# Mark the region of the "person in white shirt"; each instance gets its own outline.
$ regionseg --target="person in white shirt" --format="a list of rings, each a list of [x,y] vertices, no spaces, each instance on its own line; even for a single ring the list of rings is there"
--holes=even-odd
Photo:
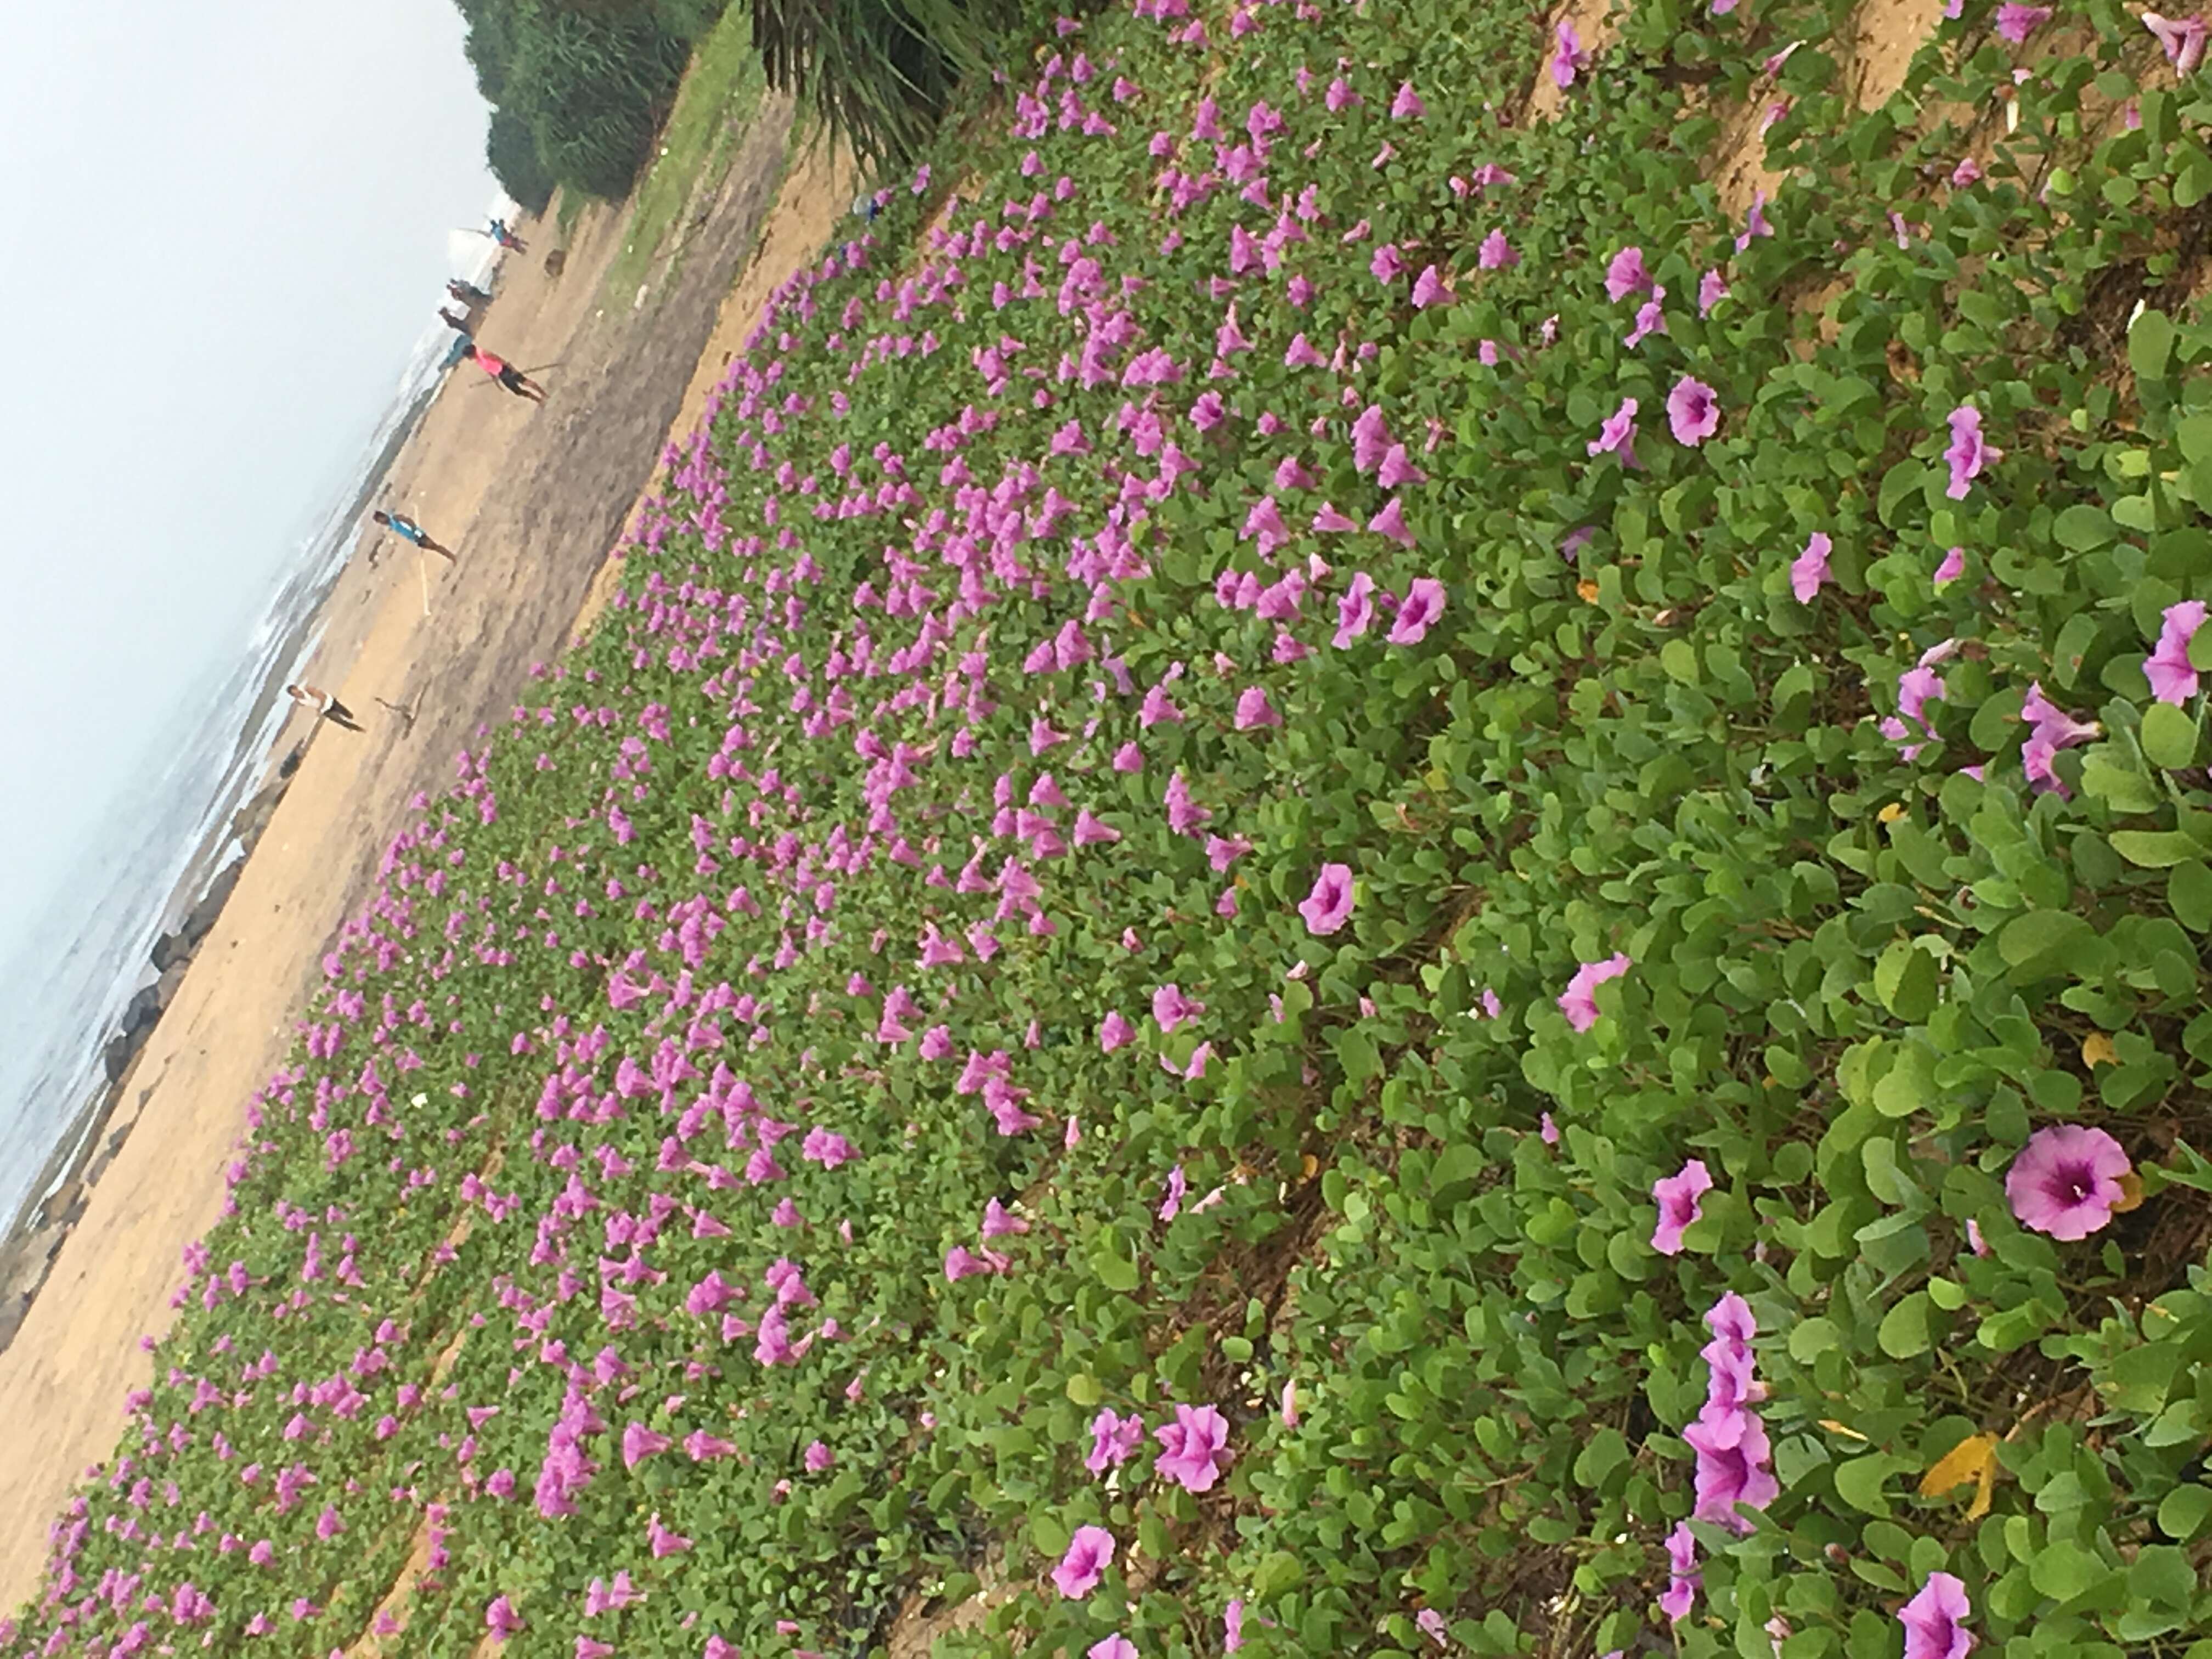
[[[350,730],[358,732],[364,729],[356,723],[350,711],[330,692],[309,684],[287,684],[286,692],[295,702],[303,707],[316,710],[322,718]]]

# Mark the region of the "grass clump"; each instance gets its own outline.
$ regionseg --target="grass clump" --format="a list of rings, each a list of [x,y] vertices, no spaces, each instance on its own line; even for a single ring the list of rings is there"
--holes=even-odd
[[[611,297],[626,305],[664,257],[674,270],[690,232],[685,216],[719,189],[764,90],[764,78],[753,46],[749,14],[744,5],[727,8],[698,46],[659,137],[656,154],[637,185],[622,247],[611,266],[606,288]]]

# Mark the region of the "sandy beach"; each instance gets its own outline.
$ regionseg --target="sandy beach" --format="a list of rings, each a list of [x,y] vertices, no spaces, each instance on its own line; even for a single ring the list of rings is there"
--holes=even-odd
[[[758,115],[712,203],[698,202],[682,265],[638,306],[608,300],[605,276],[627,226],[623,209],[592,207],[578,220],[558,277],[544,270],[552,224],[521,226],[530,253],[510,255],[478,339],[549,387],[543,408],[507,394],[468,365],[450,378],[392,472],[382,503],[404,510],[460,556],[453,566],[387,536],[375,564],[358,556],[333,594],[311,680],[334,691],[367,729],[358,733],[295,718],[271,756],[312,735],[307,756],[230,898],[138,1058],[111,1130],[129,1130],[0,1364],[0,1411],[20,1431],[0,1446],[0,1612],[15,1607],[37,1587],[48,1528],[87,1468],[115,1450],[125,1395],[152,1376],[140,1336],[167,1330],[184,1248],[216,1221],[247,1101],[285,1057],[329,943],[364,898],[378,860],[417,791],[445,788],[457,753],[483,723],[504,720],[534,663],[555,657],[613,591],[620,564],[607,558],[650,483],[665,441],[689,433],[773,289],[836,234],[854,188],[849,162],[819,148],[787,159],[789,106],[774,100]]]

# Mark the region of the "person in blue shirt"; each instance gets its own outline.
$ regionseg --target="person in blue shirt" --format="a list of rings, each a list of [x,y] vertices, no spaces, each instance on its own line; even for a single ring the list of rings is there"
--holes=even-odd
[[[458,562],[454,552],[435,541],[417,524],[406,515],[380,509],[372,514],[373,521],[425,550],[440,555],[450,562]]]

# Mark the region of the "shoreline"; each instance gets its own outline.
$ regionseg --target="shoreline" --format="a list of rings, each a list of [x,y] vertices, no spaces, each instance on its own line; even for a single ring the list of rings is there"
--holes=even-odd
[[[207,934],[212,930],[305,757],[307,742],[303,738],[268,764],[256,789],[196,848],[185,876],[164,902],[161,913],[179,921],[158,937],[149,956],[158,977],[136,995],[101,1048],[106,1079],[78,1104],[63,1136],[41,1165],[24,1207],[0,1236],[0,1354],[13,1342],[88,1203],[90,1193],[120,1152],[161,1079],[143,1086],[126,1113],[125,1102],[139,1082],[142,1058]],[[234,845],[239,851],[227,860],[222,855]]]
[[[459,550],[460,563],[433,571],[394,545],[375,566],[356,556],[341,574],[316,619],[323,638],[306,672],[349,703],[368,729],[354,734],[289,720],[271,753],[304,750],[248,857],[226,860],[216,880],[238,872],[139,1048],[67,1138],[26,1221],[0,1248],[0,1262],[36,1243],[34,1285],[0,1338],[0,1404],[40,1431],[0,1458],[0,1510],[17,1531],[0,1539],[0,1602],[20,1603],[43,1571],[45,1529],[91,1462],[112,1455],[122,1396],[150,1374],[138,1337],[167,1330],[180,1249],[211,1225],[228,1193],[221,1174],[245,1132],[244,1109],[289,1054],[326,950],[356,913],[392,836],[414,817],[409,799],[451,781],[453,757],[526,685],[530,664],[557,659],[593,611],[592,593],[619,579],[621,545],[658,484],[666,446],[688,436],[745,336],[766,292],[834,234],[851,191],[797,204],[793,185],[815,185],[843,161],[786,154],[790,106],[780,101],[761,110],[741,139],[744,151],[705,204],[713,220],[647,308],[608,304],[603,275],[619,246],[623,210],[586,209],[555,276],[539,255],[518,263],[483,326],[489,341],[513,361],[545,366],[553,399],[542,410],[470,380],[445,382],[390,471],[384,495]]]

